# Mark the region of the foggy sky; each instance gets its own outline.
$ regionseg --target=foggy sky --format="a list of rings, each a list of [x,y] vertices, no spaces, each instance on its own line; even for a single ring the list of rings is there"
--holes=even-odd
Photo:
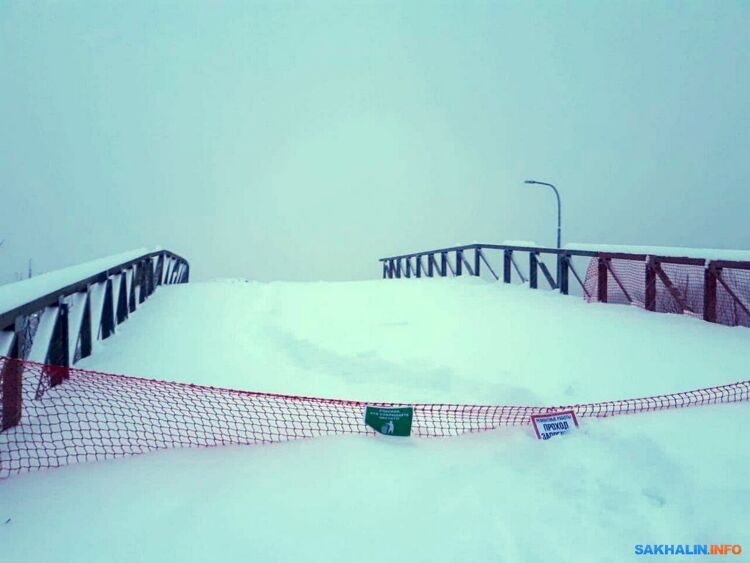
[[[313,2],[39,2],[17,0],[0,3],[0,240],[0,281],[7,281],[32,258],[35,271],[44,271],[143,246],[161,245],[190,259],[193,278],[240,277],[262,280],[364,279],[380,276],[379,256],[455,244],[523,239],[554,245],[555,202],[551,191],[521,183],[527,177],[557,183],[563,197],[563,241],[750,249],[750,157],[750,2]]]

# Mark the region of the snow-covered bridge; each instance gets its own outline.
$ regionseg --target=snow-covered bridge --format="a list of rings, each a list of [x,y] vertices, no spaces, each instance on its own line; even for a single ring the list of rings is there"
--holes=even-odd
[[[506,428],[476,435],[436,440],[390,441],[359,436],[324,438],[269,447],[179,450],[14,477],[1,485],[0,521],[1,554],[12,560],[57,560],[134,559],[149,561],[213,560],[240,555],[261,560],[316,559],[362,561],[389,558],[438,561],[508,559],[541,560],[551,545],[568,546],[558,553],[561,560],[586,559],[569,546],[584,546],[593,553],[613,553],[613,560],[632,551],[632,538],[669,541],[741,541],[749,493],[744,476],[750,457],[745,447],[748,403],[586,421],[576,435],[540,443],[528,428]],[[259,283],[231,279],[158,286],[158,281],[186,281],[185,277],[159,277],[158,257],[150,259],[154,279],[119,271],[93,282],[112,292],[113,330],[106,339],[94,328],[90,354],[75,361],[77,367],[181,382],[294,395],[322,396],[371,401],[544,405],[613,400],[676,392],[746,380],[750,351],[750,330],[678,315],[656,315],[639,308],[586,303],[582,298],[468,277],[325,283]],[[121,293],[137,292],[136,309],[119,325],[116,306]],[[0,298],[9,300],[21,285],[0,287]],[[386,546],[381,540],[383,525],[395,518]],[[200,547],[182,542],[186,534],[204,538]],[[81,346],[69,341],[71,361]],[[98,274],[87,266],[78,280]],[[56,273],[66,287],[77,281]],[[86,542],[71,540],[85,528]],[[92,327],[101,326],[102,319],[92,314]],[[89,302],[104,308],[105,296]],[[351,523],[371,520],[371,529]],[[45,542],[38,542],[38,529],[45,530]],[[294,523],[294,542],[285,532]]]

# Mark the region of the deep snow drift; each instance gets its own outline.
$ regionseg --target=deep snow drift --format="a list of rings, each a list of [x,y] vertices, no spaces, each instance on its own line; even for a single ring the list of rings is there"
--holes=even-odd
[[[394,439],[359,437],[320,438],[277,445],[169,451],[110,462],[74,466],[15,477],[0,485],[0,544],[4,561],[43,562],[115,561],[120,562],[260,562],[323,561],[328,562],[621,561],[631,559],[635,543],[746,543],[750,491],[746,480],[748,457],[743,427],[750,414],[750,405],[740,404],[589,421],[578,435],[538,441],[525,429],[514,428],[447,439]]]
[[[582,299],[550,292],[487,282],[474,278],[457,278],[334,283],[257,283],[231,282],[197,283],[161,288],[119,331],[77,367],[193,383],[261,391],[364,400],[545,405],[612,400],[675,392],[748,379],[747,366],[750,359],[750,330],[714,325],[688,317],[648,313],[633,307],[585,303]]]
[[[583,421],[577,434],[538,442],[529,428],[512,428],[449,439],[325,438],[277,445],[172,451],[19,476],[0,483],[0,555],[11,561],[550,561],[619,561],[631,558],[635,543],[743,543],[750,495],[745,471],[750,463],[745,427],[750,405],[738,404]],[[713,325],[692,318],[650,313],[631,307],[586,304],[575,298],[472,279],[420,280],[309,284],[221,282],[162,288],[80,367],[245,389],[369,400],[549,404],[626,398],[696,388],[748,379],[750,330]]]

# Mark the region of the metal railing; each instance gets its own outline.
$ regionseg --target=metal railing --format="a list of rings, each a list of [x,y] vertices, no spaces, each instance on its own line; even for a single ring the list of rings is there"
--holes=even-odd
[[[460,276],[466,273],[471,276],[480,276],[484,267],[495,280],[512,284],[515,273],[522,283],[528,283],[531,288],[538,288],[540,272],[549,287],[567,295],[570,290],[570,274],[577,281],[583,291],[586,291],[583,281],[573,265],[573,257],[595,257],[599,254],[595,251],[525,246],[486,244],[471,244],[382,258],[383,278],[435,277]],[[498,271],[494,269],[486,251],[498,251],[502,251],[502,262],[497,265]],[[519,253],[528,254],[528,265],[527,274],[524,273],[516,258]],[[555,275],[559,270],[559,281],[542,258],[546,255],[553,255],[556,265],[554,269]]]
[[[484,268],[496,281],[513,284],[514,276],[534,290],[539,287],[539,272],[550,288],[569,295],[571,274],[580,287],[585,298],[590,301],[637,304],[650,311],[659,311],[657,296],[657,285],[674,305],[674,310],[663,311],[694,314],[707,321],[750,326],[750,305],[747,298],[750,293],[750,262],[744,261],[600,251],[593,250],[475,243],[464,245],[381,258],[383,278],[441,277],[469,275],[481,276]],[[687,289],[681,290],[663,266],[694,268],[699,274],[699,279],[684,280],[693,284],[691,289],[699,291],[698,305],[687,303]],[[596,271],[591,283],[585,283],[572,263],[575,257],[594,259]],[[639,264],[637,278],[623,281],[621,273],[613,266],[614,262]],[[518,253],[528,254],[528,268],[526,276],[516,259]],[[730,321],[716,310],[721,302],[725,311],[730,306],[736,310]],[[556,277],[543,260],[543,256],[554,256]],[[494,263],[488,251],[502,251],[502,260]],[[737,280],[733,286],[722,272],[733,272]],[[636,301],[633,295],[635,289],[643,297]],[[496,273],[492,263],[499,269]]]
[[[67,369],[80,359],[91,355],[94,341],[107,339],[115,333],[116,326],[124,322],[160,285],[186,283],[189,278],[189,263],[183,258],[165,249],[144,254],[64,286],[37,296],[18,306],[0,313],[0,356],[36,361],[49,366],[52,386],[61,383],[67,376]],[[0,404],[2,410],[1,431],[18,424],[21,414],[21,374],[5,368],[0,373]]]

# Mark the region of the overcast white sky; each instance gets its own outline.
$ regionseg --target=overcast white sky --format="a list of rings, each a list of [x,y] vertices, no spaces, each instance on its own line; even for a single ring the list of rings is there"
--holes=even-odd
[[[33,257],[35,270],[48,270],[137,247],[160,244],[189,258],[194,279],[228,276],[265,280],[356,279],[380,276],[380,256],[456,243],[525,239],[554,244],[554,196],[546,190],[521,184],[528,176],[557,183],[563,196],[563,241],[749,248],[750,170],[750,3],[745,1],[667,2],[229,2],[87,1],[42,2],[5,0],[0,5],[0,230],[0,281],[7,281]]]

